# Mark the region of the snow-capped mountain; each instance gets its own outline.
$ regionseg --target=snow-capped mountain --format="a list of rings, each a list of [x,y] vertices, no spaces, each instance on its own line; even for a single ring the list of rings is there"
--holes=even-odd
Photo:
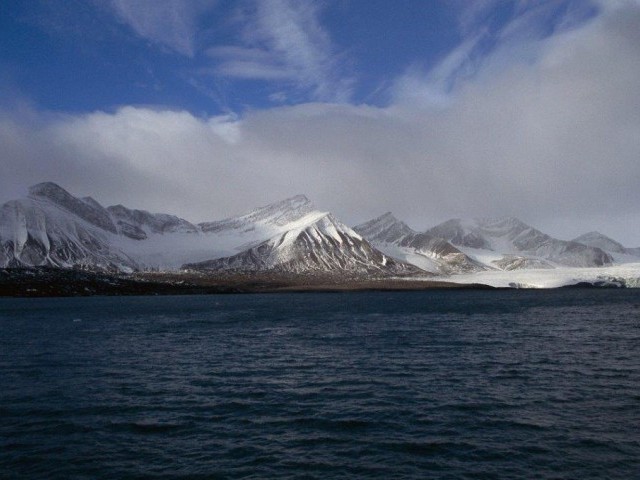
[[[230,232],[248,232],[260,227],[264,232],[270,229],[274,232],[287,227],[303,219],[314,212],[315,210],[309,199],[303,195],[296,195],[296,196],[258,208],[247,214],[212,222],[200,223],[199,226],[203,232],[211,233]]]
[[[118,205],[105,208],[92,198],[77,198],[56,184],[48,182],[31,187],[27,198],[8,202],[0,208],[0,267],[23,266],[83,267],[119,271],[152,269],[177,270],[184,264],[196,265],[206,261],[206,270],[274,270],[290,272],[339,272],[354,274],[375,272],[389,274],[420,272],[417,268],[389,258],[377,250],[329,213],[316,210],[308,199],[301,195],[256,209],[248,214],[196,225],[173,215],[155,214]]]
[[[390,211],[383,215],[355,227],[353,229],[365,238],[381,251],[390,256],[415,265],[427,271],[447,274],[456,273],[466,273],[483,270],[487,268],[468,256],[445,240],[425,233],[418,233],[396,218]]]
[[[616,260],[621,261],[629,260],[627,257],[640,257],[640,249],[636,248],[629,248],[625,247],[620,243],[603,234],[596,231],[591,231],[576,238],[572,241],[593,247],[599,248],[611,254]]]
[[[177,233],[198,233],[198,227],[185,220],[173,215],[163,214],[153,214],[143,210],[132,210],[120,205],[107,207],[107,210],[116,224],[119,233],[132,239],[137,240],[143,240],[154,234]]]
[[[194,270],[259,271],[272,271],[292,273],[313,272],[359,274],[406,274],[425,273],[411,265],[400,262],[386,256],[374,248],[357,233],[336,219],[332,214],[314,211],[306,197],[299,196],[259,210],[234,222],[228,221],[224,224],[242,229],[246,228],[245,220],[259,218],[262,223],[295,226],[235,255],[194,264],[184,265],[186,269]]]
[[[613,257],[601,249],[575,242],[555,239],[513,217],[507,217],[498,219],[479,219],[467,221],[454,218],[430,229],[425,233],[446,239],[471,257],[488,265],[504,270],[523,268],[553,268],[557,266],[584,267],[599,267],[612,264]]]
[[[557,272],[585,268],[639,265],[640,249],[631,249],[597,232],[590,232],[571,241],[557,240],[513,218],[470,220],[450,220],[422,233],[413,230],[389,213],[351,229],[329,212],[318,210],[303,194],[255,209],[249,213],[216,221],[196,224],[176,216],[133,209],[120,205],[105,207],[91,197],[78,198],[54,183],[46,182],[31,187],[27,197],[0,205],[0,267],[48,266],[65,268],[78,267],[109,271],[153,270],[177,271],[183,268],[207,272],[262,272],[338,274],[348,277],[360,275],[425,275],[429,272],[452,276],[485,275],[489,278],[515,271],[540,272],[544,269]]]
[[[11,266],[16,267],[42,265],[61,267],[81,266],[109,270],[125,270],[138,268],[137,262],[115,245],[112,240],[117,234],[117,229],[113,220],[105,208],[91,198],[81,199],[74,197],[57,185],[47,182],[30,187],[28,198],[6,202],[0,209],[0,266]]]

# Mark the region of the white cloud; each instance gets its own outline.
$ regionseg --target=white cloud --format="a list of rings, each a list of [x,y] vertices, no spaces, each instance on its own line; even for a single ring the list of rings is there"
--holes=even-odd
[[[485,81],[518,64],[535,64],[544,50],[544,41],[584,25],[597,12],[598,0],[480,0],[476,2],[457,0],[447,0],[457,8],[461,42],[438,62],[427,67],[417,64],[413,65],[393,81],[390,92],[394,103],[418,103],[439,107],[449,104],[456,91],[470,81]],[[496,12],[502,8],[507,19],[498,22]]]
[[[411,66],[408,70],[396,79],[391,87],[392,103],[421,104],[440,107],[445,106],[450,102],[450,93],[457,83],[469,76],[478,68],[477,52],[484,37],[484,32],[469,38],[451,51],[444,58],[425,73],[423,69],[416,65]]]
[[[397,104],[384,108],[318,103],[250,112],[241,119],[233,117],[198,118],[188,113],[126,107],[115,112],[51,118],[35,113],[19,116],[7,110],[0,115],[0,154],[5,172],[0,177],[0,192],[6,197],[16,183],[28,184],[51,179],[82,195],[91,194],[104,203],[124,203],[132,207],[180,214],[195,221],[216,219],[301,192],[353,224],[390,209],[416,227],[425,227],[450,217],[516,215],[538,227],[552,226],[557,235],[571,237],[594,227],[632,246],[640,246],[640,188],[640,96],[640,7],[630,4],[607,11],[593,21],[538,43],[535,62],[505,64],[479,81],[469,81],[459,87],[447,108],[434,109],[418,104]]]

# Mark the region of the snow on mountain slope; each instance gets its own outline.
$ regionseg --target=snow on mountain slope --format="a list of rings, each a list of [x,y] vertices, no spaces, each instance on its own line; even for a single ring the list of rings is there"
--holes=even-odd
[[[315,210],[309,200],[304,197],[299,196],[256,209],[247,214],[218,221],[199,224],[195,233],[182,231],[150,235],[142,241],[134,242],[124,241],[121,247],[145,265],[166,270],[178,270],[185,264],[197,263],[232,256],[251,248],[273,237],[316,221],[327,213]]]
[[[592,231],[582,235],[572,240],[574,242],[580,243],[585,245],[602,249],[609,252],[626,253],[626,248],[618,242],[596,231]]]
[[[137,263],[123,251],[113,245],[112,239],[116,235],[110,230],[116,227],[100,214],[100,210],[84,208],[64,195],[57,195],[52,198],[42,195],[38,192],[28,198],[8,202],[0,207],[0,266],[6,267],[35,266],[44,265],[58,267],[69,267],[78,266],[110,270],[131,270],[137,268]]]
[[[487,268],[475,261],[445,240],[428,234],[415,232],[403,222],[394,217],[392,213],[388,212],[381,216],[355,227],[354,230],[364,237],[378,249],[390,256],[415,265],[424,270],[436,273],[457,273],[479,271]]]
[[[640,288],[640,263],[625,264],[602,267],[583,268],[561,267],[550,269],[510,270],[512,271],[487,271],[471,274],[453,275],[449,277],[444,277],[440,280],[458,283],[477,283],[502,288],[555,288],[580,284],[590,284],[596,286],[604,286],[634,288]]]
[[[128,209],[120,206],[105,208],[91,197],[76,198],[57,184],[46,182],[31,187],[27,198],[8,202],[0,208],[0,266],[24,266],[85,267],[99,269],[125,271],[152,268],[178,268],[186,258],[179,258],[182,253],[190,260],[211,258],[213,247],[199,232],[199,228],[175,216]]]
[[[107,207],[107,210],[116,222],[119,233],[135,240],[142,240],[146,239],[153,234],[178,233],[199,233],[199,228],[187,221],[176,216],[165,214],[152,214],[143,210],[132,210],[120,205]]]
[[[292,273],[389,274],[393,275],[425,273],[411,265],[404,264],[386,256],[374,248],[358,234],[337,220],[332,214],[314,212],[305,214],[297,213],[287,218],[295,220],[282,226],[292,227],[238,254],[232,256],[184,266],[185,269],[205,271],[210,270],[217,271],[221,270],[242,272],[251,271],[270,271]]]
[[[638,257],[640,257],[640,249],[634,248],[627,248],[618,242],[598,232],[594,231],[581,235],[572,241],[593,247],[599,248],[610,254],[616,263],[634,263],[638,261]]]
[[[29,188],[29,197],[40,200],[44,200],[56,205],[61,208],[104,230],[112,233],[116,233],[116,227],[107,210],[96,201],[90,197],[86,197],[83,199],[78,199],[56,184],[51,182],[45,182],[33,186]]]
[[[315,211],[314,207],[307,197],[303,195],[296,195],[296,196],[258,208],[247,214],[229,218],[219,221],[200,223],[199,226],[203,232],[210,233],[217,233],[233,231],[238,232],[247,232],[259,228],[266,230],[270,228],[275,232],[294,223],[301,220]]]
[[[640,249],[627,249],[615,241],[595,232],[586,234],[571,242],[557,240],[513,218],[468,221],[450,220],[424,233],[415,232],[389,213],[352,229],[345,226],[329,213],[317,210],[305,196],[300,195],[256,209],[244,215],[196,225],[173,215],[151,213],[118,205],[105,208],[91,197],[77,198],[54,183],[46,182],[30,187],[28,197],[8,202],[0,207],[0,267],[29,266],[84,267],[109,270],[157,269],[178,270],[184,264],[197,269],[214,270],[305,272],[408,274],[426,271],[444,274],[477,272],[490,269],[502,271],[555,269],[560,271],[565,267],[599,267],[611,265],[614,260],[619,263],[637,262]]]
[[[197,225],[175,216],[130,209],[120,205],[105,208],[91,197],[77,198],[55,184],[48,182],[31,187],[28,198],[8,202],[0,208],[0,267],[21,266],[89,267],[97,269],[120,270],[148,269],[177,270],[183,265],[209,261],[234,264],[232,268],[281,270],[290,272],[317,271],[357,273],[373,272],[396,273],[420,272],[417,268],[392,260],[373,248],[357,234],[327,213],[316,210],[308,199],[301,195],[256,209],[245,215]]]
[[[314,210],[311,202],[305,197],[301,195],[258,208],[246,214],[213,222],[208,222],[195,225],[173,216],[126,209],[122,206],[108,207],[109,212],[116,218],[118,227],[127,238],[120,238],[120,247],[146,267],[163,270],[178,270],[184,264],[201,262],[235,255],[276,235],[296,227],[300,223],[307,223],[325,213]],[[133,243],[130,238],[140,238]]]
[[[441,237],[457,246],[471,257],[502,269],[526,268],[537,265],[548,268],[559,266],[584,267],[599,267],[612,264],[613,257],[599,248],[592,247],[575,242],[570,242],[556,239],[535,229],[512,217],[496,219],[480,219],[468,221],[453,219],[443,223],[427,231],[428,234]],[[490,253],[489,258],[478,256],[477,251]]]

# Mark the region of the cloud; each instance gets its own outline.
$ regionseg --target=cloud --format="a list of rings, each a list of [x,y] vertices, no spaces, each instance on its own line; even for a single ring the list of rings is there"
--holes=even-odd
[[[141,0],[133,2],[125,0],[110,0],[109,5],[113,13],[139,36],[165,48],[191,58],[203,52],[210,61],[208,65],[198,60],[193,66],[196,78],[212,77],[273,82],[291,87],[315,100],[330,101],[345,101],[350,98],[353,80],[345,71],[343,59],[320,20],[321,4],[310,0],[247,0],[238,3],[234,15],[227,12],[228,22],[213,26],[205,14],[218,4],[217,0]],[[220,43],[224,35],[213,35],[214,30],[235,31],[235,43]]]
[[[197,17],[215,5],[216,0],[138,0],[134,1],[122,0],[110,0],[109,4],[115,14],[137,34],[141,37],[168,48],[178,53],[192,58],[196,52],[196,39],[198,31]]]
[[[249,3],[240,16],[242,27],[239,45],[218,46],[209,49],[206,53],[218,62],[215,71],[219,75],[232,78],[286,81],[301,90],[310,91],[313,98],[317,100],[346,101],[351,95],[352,79],[343,74],[339,55],[336,51],[329,34],[319,22],[320,8],[318,3],[305,0],[262,0]]]
[[[538,41],[535,61],[511,63],[460,84],[447,106],[439,108],[417,103],[396,103],[385,108],[329,103],[314,103],[249,112],[241,118],[231,116],[203,118],[184,112],[135,107],[83,115],[48,116],[36,111],[0,111],[0,156],[3,160],[0,190],[5,197],[20,181],[24,185],[50,179],[81,195],[90,194],[105,203],[124,203],[132,207],[179,214],[195,221],[216,219],[302,192],[314,200],[320,208],[331,210],[352,224],[389,210],[421,229],[451,217],[516,215],[538,227],[553,226],[552,232],[567,239],[592,228],[601,230],[632,246],[640,246],[640,189],[636,188],[640,177],[640,30],[640,5],[626,2],[577,27]],[[484,69],[494,68],[489,60]]]
[[[411,104],[417,102],[428,105],[438,106],[447,105],[458,89],[471,80],[484,80],[488,76],[495,76],[517,64],[535,64],[544,50],[541,43],[546,39],[582,26],[598,13],[598,3],[594,0],[507,0],[483,0],[472,2],[448,0],[458,11],[458,22],[461,38],[459,44],[433,65],[425,66],[415,63],[393,81],[390,91],[393,102]]]

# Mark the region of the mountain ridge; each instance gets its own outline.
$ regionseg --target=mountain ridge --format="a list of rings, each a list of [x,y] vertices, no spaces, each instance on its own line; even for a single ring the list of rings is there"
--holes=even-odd
[[[49,266],[63,268],[91,268],[106,270],[127,271],[157,269],[179,270],[183,264],[192,269],[202,268],[209,272],[226,271],[232,268],[248,271],[278,270],[294,273],[317,272],[390,275],[401,273],[428,274],[415,267],[387,257],[330,213],[317,210],[306,196],[300,194],[253,210],[245,214],[217,221],[194,224],[178,216],[128,208],[120,204],[105,208],[91,197],[77,198],[53,182],[44,182],[30,187],[28,198],[8,202],[0,208],[0,267],[18,267]]]
[[[318,273],[366,275],[454,275],[496,270],[550,269],[564,267],[603,267],[619,262],[633,262],[640,257],[640,249],[627,248],[618,242],[597,232],[590,232],[570,241],[556,239],[513,217],[448,220],[422,232],[415,231],[390,212],[351,228],[339,220],[333,213],[317,209],[305,195],[300,194],[256,208],[243,214],[209,222],[193,223],[178,216],[129,208],[121,204],[105,207],[91,196],[76,197],[54,182],[44,182],[31,186],[26,197],[0,205],[0,267],[26,267],[85,268],[109,271],[179,271],[183,269],[215,274],[219,272],[251,272]]]
[[[483,266],[476,262],[445,240],[425,233],[416,232],[405,223],[399,220],[390,212],[386,213],[369,221],[354,227],[354,230],[366,238],[377,248],[393,257],[399,258],[427,270],[435,271],[439,273],[458,273],[482,270]]]

